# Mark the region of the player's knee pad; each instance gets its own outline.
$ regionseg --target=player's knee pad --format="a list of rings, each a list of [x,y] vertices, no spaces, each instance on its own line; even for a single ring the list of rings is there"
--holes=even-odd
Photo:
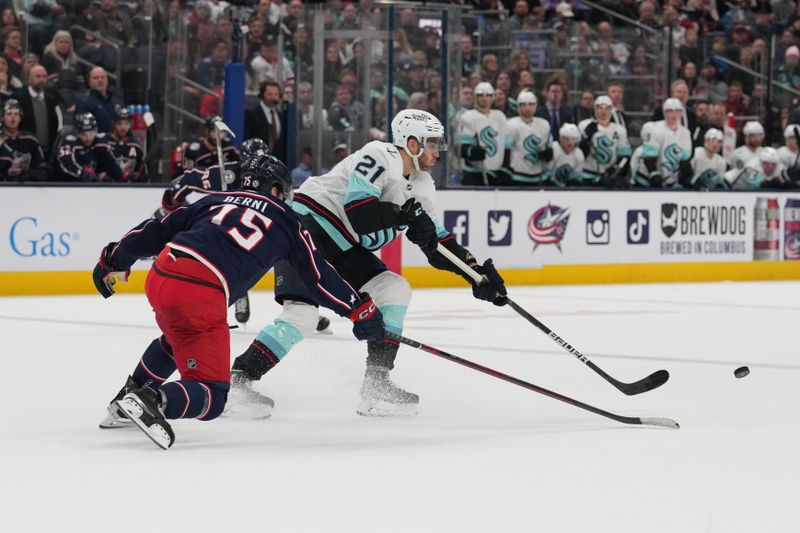
[[[373,278],[363,285],[360,290],[369,293],[376,305],[380,309],[387,331],[401,335],[405,316],[411,297],[411,288],[405,278],[391,272],[386,271]]]
[[[283,311],[275,321],[279,320],[293,325],[304,336],[308,336],[314,333],[319,319],[319,315],[318,308],[307,303],[293,300],[285,300],[283,304]]]
[[[306,336],[311,334],[315,331],[318,320],[318,312],[317,307],[301,302],[286,300],[283,305],[283,312],[273,323],[263,328],[258,334],[256,339],[269,349],[280,361],[288,352]]]

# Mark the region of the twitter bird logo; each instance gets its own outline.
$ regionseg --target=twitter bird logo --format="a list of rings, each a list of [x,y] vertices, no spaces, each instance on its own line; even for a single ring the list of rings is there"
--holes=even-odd
[[[509,246],[511,243],[511,229],[512,215],[511,211],[489,211],[488,216],[488,224],[487,233],[489,246]]]

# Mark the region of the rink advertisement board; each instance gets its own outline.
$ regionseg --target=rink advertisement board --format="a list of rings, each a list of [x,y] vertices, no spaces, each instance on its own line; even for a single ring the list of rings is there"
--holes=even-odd
[[[748,193],[530,190],[500,191],[451,190],[437,192],[438,218],[447,229],[480,260],[491,257],[510,283],[582,283],[730,279],[800,279],[800,216],[800,193]],[[160,204],[162,188],[138,188],[4,187],[0,189],[0,294],[90,293],[92,289],[90,273],[104,244],[118,239],[151,214]],[[461,278],[431,269],[422,253],[404,238],[400,255],[403,273],[414,286],[438,286],[462,283]],[[135,274],[123,290],[141,290],[145,276]],[[150,263],[142,261],[134,269],[146,270]],[[260,286],[270,286],[271,275]]]

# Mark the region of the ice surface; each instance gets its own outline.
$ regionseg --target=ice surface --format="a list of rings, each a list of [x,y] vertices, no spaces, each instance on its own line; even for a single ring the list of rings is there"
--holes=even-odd
[[[512,287],[514,299],[617,379],[631,382],[664,367],[672,377],[662,388],[634,397],[624,396],[508,308],[497,308],[472,299],[468,290],[415,290],[405,335],[618,414],[675,418],[681,430],[626,426],[404,346],[392,377],[401,385],[421,395],[420,415],[413,419],[365,419],[355,414],[366,349],[350,337],[349,323],[336,317],[333,336],[317,336],[304,342],[256,387],[277,400],[272,420],[175,421],[176,444],[168,452],[159,449],[137,430],[97,430],[106,406],[157,331],[144,296],[0,298],[0,339],[2,367],[0,448],[0,532],[339,532],[670,532],[795,532],[800,530],[800,458],[800,357],[796,345],[800,283],[776,283],[547,287]],[[253,293],[250,329],[232,331],[233,355],[241,353],[257,330],[279,312],[269,292]],[[732,371],[745,363],[752,371],[746,379],[735,379]]]

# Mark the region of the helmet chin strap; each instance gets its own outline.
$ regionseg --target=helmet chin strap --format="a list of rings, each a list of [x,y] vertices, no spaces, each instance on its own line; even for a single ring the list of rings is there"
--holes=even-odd
[[[403,147],[404,151],[411,157],[416,171],[420,171],[419,163],[418,161],[424,150],[422,142],[420,145],[420,149],[419,153],[415,155],[411,153],[408,147],[407,142],[405,147]]]

